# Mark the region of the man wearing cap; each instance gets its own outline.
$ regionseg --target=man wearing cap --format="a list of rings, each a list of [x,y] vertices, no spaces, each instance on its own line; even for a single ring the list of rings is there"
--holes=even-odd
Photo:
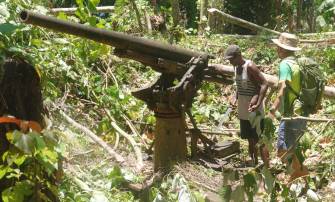
[[[271,39],[277,46],[277,52],[281,61],[279,65],[279,91],[269,113],[270,117],[274,118],[277,110],[278,110],[282,116],[289,117],[294,115],[296,95],[292,90],[292,89],[296,92],[300,92],[301,85],[300,78],[300,71],[295,58],[295,52],[301,50],[298,46],[298,39],[295,35],[287,33],[282,33],[278,39]],[[278,133],[277,150],[278,148],[277,155],[285,162],[289,162],[291,158],[291,165],[293,172],[290,181],[298,177],[309,174],[307,168],[301,164],[297,157],[292,151],[296,145],[297,138],[303,133],[306,127],[306,120],[291,120],[289,121],[281,121],[279,127]]]
[[[240,120],[240,133],[242,139],[247,139],[249,144],[248,150],[253,164],[258,164],[258,158],[256,145],[259,140],[258,134],[263,130],[264,126],[263,118],[261,119],[259,128],[261,129],[257,131],[255,127],[252,126],[249,120],[250,114],[253,113],[257,114],[262,117],[264,117],[264,107],[263,100],[265,96],[268,87],[266,79],[254,63],[250,60],[245,60],[242,56],[239,46],[235,45],[230,45],[225,52],[224,58],[229,60],[230,63],[234,66],[235,72],[235,80],[237,88],[236,97],[237,101],[238,113],[238,117]],[[264,145],[260,146],[261,157],[265,165],[268,166],[268,152]]]

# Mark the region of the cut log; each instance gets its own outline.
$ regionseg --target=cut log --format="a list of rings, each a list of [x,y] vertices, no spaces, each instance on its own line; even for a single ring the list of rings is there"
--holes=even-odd
[[[62,12],[69,14],[74,14],[76,12],[77,8],[78,7],[74,7],[72,8],[53,8],[48,11],[51,13],[56,14]],[[97,13],[109,13],[114,11],[114,6],[105,6],[101,7],[96,7]]]
[[[234,68],[231,66],[219,64],[209,64],[211,74],[217,74],[234,76]],[[270,87],[277,87],[278,82],[278,78],[275,76],[263,73],[263,74],[268,82]],[[330,99],[335,99],[335,87],[325,86],[324,96]]]
[[[263,27],[253,23],[247,21],[237,17],[230,15],[219,10],[215,8],[211,8],[209,9],[208,10],[209,14],[214,14],[214,13],[218,14],[222,17],[228,22],[232,24],[234,24],[251,30],[264,32],[273,34],[278,35],[280,35],[280,32]]]
[[[300,39],[299,42],[302,43],[310,43],[315,44],[322,43],[331,44],[335,44],[335,38],[331,38],[329,39],[319,39],[315,40],[305,39]]]
[[[300,116],[296,117],[285,117],[280,120],[304,120],[312,122],[335,122],[335,119],[323,118],[307,117]]]
[[[325,35],[328,36],[335,36],[335,32],[323,32],[319,33],[307,33],[299,34],[299,36],[310,37],[316,37]]]
[[[219,143],[214,146],[214,148],[213,152],[215,157],[219,158],[223,158],[229,156],[233,154],[241,152],[240,151],[240,143],[237,141],[224,141],[226,142]]]

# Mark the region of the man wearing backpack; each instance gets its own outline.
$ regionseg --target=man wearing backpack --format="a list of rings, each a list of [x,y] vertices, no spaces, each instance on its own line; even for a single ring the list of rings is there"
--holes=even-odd
[[[277,46],[277,52],[281,61],[279,65],[279,86],[278,84],[279,91],[275,100],[270,110],[269,115],[273,120],[278,109],[282,117],[292,117],[297,112],[295,104],[299,102],[295,102],[299,96],[297,92],[301,92],[301,72],[295,56],[295,52],[301,50],[301,49],[297,47],[298,43],[298,39],[295,35],[287,33],[282,33],[278,39],[271,39]],[[281,121],[278,132],[277,150],[278,149],[277,155],[285,162],[290,162],[291,167],[293,172],[291,174],[290,181],[302,176],[308,175],[308,170],[299,160],[294,152],[298,139],[303,134],[306,127],[306,120],[290,120],[288,121]],[[307,115],[300,112],[300,115]]]
[[[228,60],[234,66],[235,70],[235,80],[237,88],[236,97],[237,101],[238,113],[238,117],[240,120],[240,134],[242,139],[247,139],[249,144],[248,150],[253,164],[258,164],[258,154],[256,146],[259,140],[259,136],[262,131],[264,127],[264,123],[263,119],[264,115],[264,107],[263,100],[265,96],[268,87],[267,82],[265,78],[261,72],[254,63],[250,60],[245,60],[242,56],[239,46],[235,45],[230,45],[225,52],[224,58]],[[259,150],[260,148],[261,157],[263,161],[265,166],[269,166],[269,156],[268,151],[265,147],[265,145],[260,145]],[[253,126],[249,120],[251,113],[258,114],[260,119],[258,123],[257,127]]]

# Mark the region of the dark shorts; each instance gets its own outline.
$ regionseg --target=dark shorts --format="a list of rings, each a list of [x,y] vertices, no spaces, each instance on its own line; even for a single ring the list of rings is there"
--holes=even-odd
[[[306,128],[306,121],[304,120],[291,120],[287,121],[281,121],[279,126],[278,133],[277,149],[287,150],[293,145],[296,143],[298,137],[302,134],[303,134]]]
[[[256,139],[258,142],[259,138],[259,137],[256,131],[256,128],[252,128],[251,124],[250,124],[249,120],[244,120],[240,119],[240,135],[242,139]],[[264,128],[264,119],[262,119],[261,122],[261,129],[263,132]]]

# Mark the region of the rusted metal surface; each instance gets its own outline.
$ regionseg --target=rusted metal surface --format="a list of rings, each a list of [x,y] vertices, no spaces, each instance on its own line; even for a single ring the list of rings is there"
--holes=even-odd
[[[25,23],[31,24],[82,37],[116,47],[113,53],[119,57],[128,58],[140,62],[153,68],[154,70],[162,73],[160,77],[149,86],[132,92],[133,96],[146,102],[149,108],[155,112],[156,122],[155,131],[154,170],[167,169],[173,162],[186,159],[186,154],[185,111],[190,112],[194,98],[202,82],[206,78],[219,79],[225,78],[225,75],[209,75],[205,76],[209,60],[212,56],[200,52],[196,52],[151,40],[133,36],[117,32],[100,29],[66,21],[60,20],[56,18],[42,15],[27,11],[23,11],[20,15],[21,20]],[[199,134],[195,136],[200,139],[210,148],[214,143],[203,135]],[[193,124],[196,129],[195,120]]]
[[[156,41],[129,35],[123,33],[96,28],[80,24],[62,20],[52,17],[35,13],[30,11],[25,10],[20,13],[20,17],[22,22],[39,26],[61,32],[82,37],[96,41],[102,43],[113,46],[117,48],[137,52],[142,54],[149,55],[159,58],[166,59],[182,63],[186,63],[193,57],[198,57],[204,54],[200,52],[196,52],[185,49],[168,44],[161,43]]]

